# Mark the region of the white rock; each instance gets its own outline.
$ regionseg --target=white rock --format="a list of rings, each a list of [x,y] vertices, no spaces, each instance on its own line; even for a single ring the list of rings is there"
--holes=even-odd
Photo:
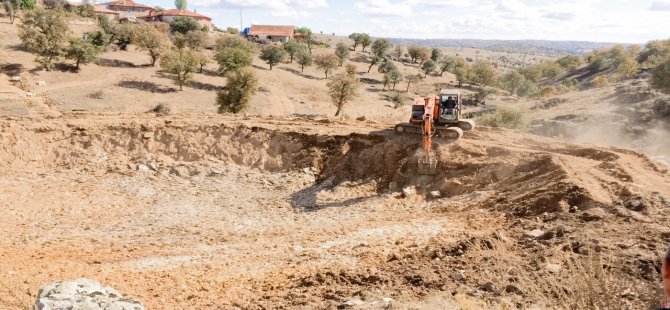
[[[442,196],[440,191],[431,191],[430,194],[431,198],[440,198]]]
[[[410,197],[415,196],[416,194],[416,188],[412,186],[413,187],[406,187],[402,189],[403,196],[407,198]]]
[[[462,272],[454,272],[451,276],[451,278],[455,281],[461,281],[465,279],[465,277]]]
[[[392,301],[393,299],[389,297],[384,297],[382,300],[387,303]]]
[[[37,299],[34,308],[38,310],[58,310],[62,309],[79,310],[101,310],[105,309],[124,310],[145,310],[143,304],[137,301],[125,298],[118,292],[111,288],[104,288],[99,282],[89,279],[79,279],[71,281],[57,281],[43,286],[39,291]]]
[[[144,173],[146,173],[150,171],[151,169],[147,166],[143,164],[137,164],[137,171]]]
[[[549,272],[555,273],[557,273],[561,270],[561,266],[557,264],[548,264],[547,263],[546,268]]]
[[[33,97],[37,96],[37,95],[31,92],[27,92],[26,95],[28,97]]]
[[[45,86],[47,84],[46,81],[38,81],[36,84],[39,86]]]
[[[21,77],[19,76],[12,76],[11,78],[10,76],[10,81],[20,81],[21,79]]]
[[[366,303],[359,299],[353,299],[345,302],[344,305],[349,306],[360,306]]]
[[[525,235],[528,237],[538,238],[544,234],[544,232],[543,231],[539,229],[536,229],[526,233]]]

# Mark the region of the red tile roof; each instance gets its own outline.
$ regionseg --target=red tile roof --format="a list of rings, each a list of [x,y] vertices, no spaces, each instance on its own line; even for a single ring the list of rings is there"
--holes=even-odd
[[[136,3],[132,0],[116,0],[118,1],[113,1],[99,4],[97,5],[110,6],[124,7],[137,8],[145,8],[153,10],[155,9],[153,7],[137,3]]]
[[[260,25],[252,25],[249,31],[249,35],[256,36],[282,36],[289,37],[294,34],[295,26],[282,26]]]
[[[185,16],[192,17],[196,19],[202,19],[211,20],[211,18],[207,16],[186,10],[172,9],[171,10],[157,11],[153,11],[151,12],[147,15],[142,18],[147,18],[161,16]]]
[[[105,8],[95,6],[95,12],[99,13],[108,14],[113,14],[118,15],[121,14],[117,11],[110,10]]]

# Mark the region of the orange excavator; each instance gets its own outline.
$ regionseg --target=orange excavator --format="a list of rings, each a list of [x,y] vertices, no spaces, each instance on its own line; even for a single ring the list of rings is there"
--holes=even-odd
[[[670,248],[663,259],[662,264],[662,274],[664,289],[664,294],[661,307],[664,309],[670,309]]]
[[[443,137],[454,140],[459,140],[463,135],[463,131],[470,131],[474,129],[475,125],[474,121],[461,118],[461,95],[459,90],[442,90],[439,95],[433,95],[428,97],[415,99],[412,109],[412,114],[409,121],[395,125],[395,131],[398,133],[410,133],[423,135],[423,153],[418,162],[418,173],[430,175],[437,173],[437,160],[432,149],[432,137],[435,136]]]

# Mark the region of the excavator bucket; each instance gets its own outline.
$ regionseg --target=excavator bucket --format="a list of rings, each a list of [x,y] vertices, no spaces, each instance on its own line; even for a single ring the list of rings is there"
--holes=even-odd
[[[433,156],[421,156],[418,161],[418,173],[422,175],[433,175],[437,174],[437,159]]]

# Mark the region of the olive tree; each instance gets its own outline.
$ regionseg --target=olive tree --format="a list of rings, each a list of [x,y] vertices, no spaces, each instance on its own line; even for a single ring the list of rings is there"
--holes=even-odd
[[[328,54],[326,55],[319,55],[315,57],[315,61],[314,61],[318,69],[324,70],[326,79],[328,78],[328,73],[337,67],[339,62],[339,58],[333,54]]]
[[[311,66],[313,64],[314,60],[313,56],[306,50],[300,50],[296,55],[296,59],[297,63],[301,66],[301,72],[304,72],[304,68],[307,67]]]
[[[338,43],[335,50],[335,54],[339,59],[339,66],[342,66],[347,59],[349,58],[350,52],[348,47],[343,43]]]
[[[656,67],[652,69],[652,86],[666,93],[670,93],[670,58],[667,58],[663,61],[659,63]]]
[[[421,80],[421,76],[419,75],[415,74],[411,74],[404,77],[407,82],[407,87],[406,92],[410,92],[409,91],[411,84],[414,84]]]
[[[197,70],[199,63],[198,55],[193,51],[189,49],[177,49],[175,50],[171,50],[161,55],[160,60],[160,65],[162,69],[173,76],[173,79],[179,86],[180,91],[183,90],[183,85],[192,79],[193,73]]]
[[[362,47],[362,51],[365,52],[365,49],[372,44],[372,40],[370,36],[367,34],[361,34],[360,43],[360,44]]]
[[[85,41],[81,39],[74,39],[70,41],[70,45],[65,49],[65,57],[75,61],[75,68],[78,69],[80,68],[80,64],[87,64],[93,62],[101,52],[101,48],[93,44],[89,41]]]
[[[32,11],[28,11],[25,15],[22,23],[19,27],[19,36],[25,49],[37,56],[36,61],[41,64],[44,69],[48,71],[52,70],[56,62],[63,54],[69,31],[68,25],[64,13],[56,10],[46,10],[38,8]]]
[[[194,18],[186,16],[178,16],[169,24],[171,33],[178,33],[185,34],[190,31],[194,31],[202,29],[200,25]]]
[[[334,116],[339,116],[344,106],[350,101],[358,95],[357,93],[359,86],[359,82],[355,76],[347,74],[341,74],[337,76],[327,84],[332,103],[336,106],[337,110]]]
[[[269,45],[262,49],[260,55],[260,59],[265,61],[270,67],[270,70],[272,70],[273,66],[281,62],[286,57],[286,53],[283,49],[273,45]]]
[[[296,54],[300,52],[301,50],[305,49],[305,45],[302,44],[295,40],[290,40],[286,42],[284,42],[282,47],[286,52],[289,57],[289,62],[292,63]]]
[[[156,62],[162,53],[169,49],[171,43],[168,37],[162,33],[153,26],[149,24],[140,24],[133,27],[132,32],[132,38],[133,44],[141,50],[147,51],[151,59],[150,66],[155,66]]]
[[[3,5],[5,12],[8,16],[11,24],[13,24],[20,10],[34,10],[36,5],[35,0],[3,0]]]
[[[238,71],[245,67],[250,66],[253,61],[253,52],[254,54],[253,46],[248,41],[241,37],[237,36],[232,37],[226,36],[228,37],[223,37],[217,40],[215,44],[215,54],[214,58],[219,65],[219,74],[224,76],[233,71]]]
[[[427,59],[421,66],[421,71],[424,72],[424,77],[426,77],[435,70],[436,66],[436,63],[431,59]]]
[[[229,72],[226,76],[228,81],[225,87],[217,93],[216,103],[218,106],[218,113],[238,113],[244,111],[249,105],[253,96],[257,90],[258,84],[258,79],[252,71],[247,69]]]

